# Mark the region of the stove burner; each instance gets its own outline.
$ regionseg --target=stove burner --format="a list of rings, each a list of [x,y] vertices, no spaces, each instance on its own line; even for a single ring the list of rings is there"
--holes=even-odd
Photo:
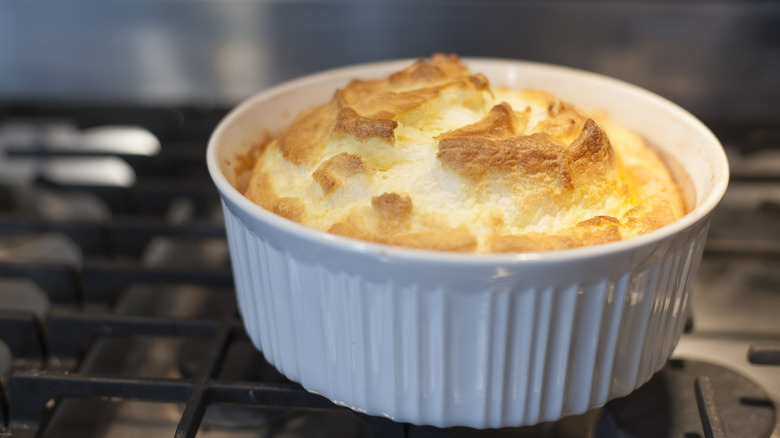
[[[716,365],[686,360],[672,360],[644,386],[625,397],[614,400],[605,406],[597,425],[596,436],[623,438],[692,438],[710,436],[757,438],[766,438],[770,436],[775,424],[776,408],[765,392],[753,382],[730,370]],[[703,430],[699,409],[706,409],[709,414],[714,409],[720,411],[720,418],[712,418],[703,422],[711,425],[716,434]],[[707,386],[712,388],[713,401],[707,401]],[[718,421],[722,422],[724,434],[717,434]],[[697,397],[703,397],[703,403],[697,403]]]

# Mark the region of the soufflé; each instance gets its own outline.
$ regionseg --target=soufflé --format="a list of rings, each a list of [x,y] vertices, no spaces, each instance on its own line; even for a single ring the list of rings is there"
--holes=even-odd
[[[336,90],[330,101],[305,111],[257,147],[252,156],[254,163],[245,195],[265,209],[309,227],[360,240],[412,248],[477,253],[498,253],[559,250],[631,238],[671,223],[685,214],[685,203],[664,161],[637,135],[610,120],[607,113],[587,113],[541,90],[492,87],[485,75],[469,71],[455,55],[437,54],[381,79],[353,79],[345,88]]]

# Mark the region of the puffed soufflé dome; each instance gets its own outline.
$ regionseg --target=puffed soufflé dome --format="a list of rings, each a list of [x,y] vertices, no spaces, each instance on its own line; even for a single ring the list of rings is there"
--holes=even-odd
[[[479,253],[544,251],[592,245],[634,237],[675,221],[685,213],[685,204],[667,166],[642,138],[610,120],[606,113],[587,113],[541,90],[516,90],[492,86],[483,74],[470,72],[455,55],[437,54],[381,79],[357,79],[335,92],[331,101],[304,111],[289,125],[258,145],[252,156],[255,160],[245,195],[260,206],[286,218],[323,231],[362,240],[412,248]]]

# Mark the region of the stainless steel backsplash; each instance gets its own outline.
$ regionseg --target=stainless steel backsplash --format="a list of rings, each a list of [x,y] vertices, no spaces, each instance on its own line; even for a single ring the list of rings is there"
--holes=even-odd
[[[422,57],[435,52],[455,52],[463,56],[500,57],[548,62],[604,73],[653,90],[706,119],[741,121],[780,121],[780,3],[672,1],[585,2],[435,1],[161,1],[69,1],[0,1],[0,102],[114,102],[129,104],[229,106],[259,90],[289,78],[324,69],[350,64],[391,58]]]

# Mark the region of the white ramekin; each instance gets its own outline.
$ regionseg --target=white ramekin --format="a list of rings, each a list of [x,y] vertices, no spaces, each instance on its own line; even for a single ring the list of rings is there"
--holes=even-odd
[[[684,167],[691,180],[696,201],[691,213],[672,225],[627,241],[555,252],[493,255],[469,255],[405,249],[353,240],[310,229],[270,213],[249,201],[234,186],[241,160],[235,159],[267,132],[278,132],[302,109],[328,100],[337,87],[343,87],[350,79],[380,77],[412,63],[408,60],[353,66],[304,77],[264,91],[238,106],[219,124],[208,145],[208,167],[222,199],[240,313],[250,338],[271,364],[305,388],[358,411],[416,424],[486,428],[527,425],[585,412],[637,388],[665,363],[680,337],[688,307],[688,296],[702,253],[711,214],[725,192],[729,171],[724,151],[712,133],[691,114],[655,94],[611,78],[562,67],[510,60],[464,59],[473,72],[483,72],[494,85],[543,89],[587,110],[606,110],[612,118],[647,138]]]

